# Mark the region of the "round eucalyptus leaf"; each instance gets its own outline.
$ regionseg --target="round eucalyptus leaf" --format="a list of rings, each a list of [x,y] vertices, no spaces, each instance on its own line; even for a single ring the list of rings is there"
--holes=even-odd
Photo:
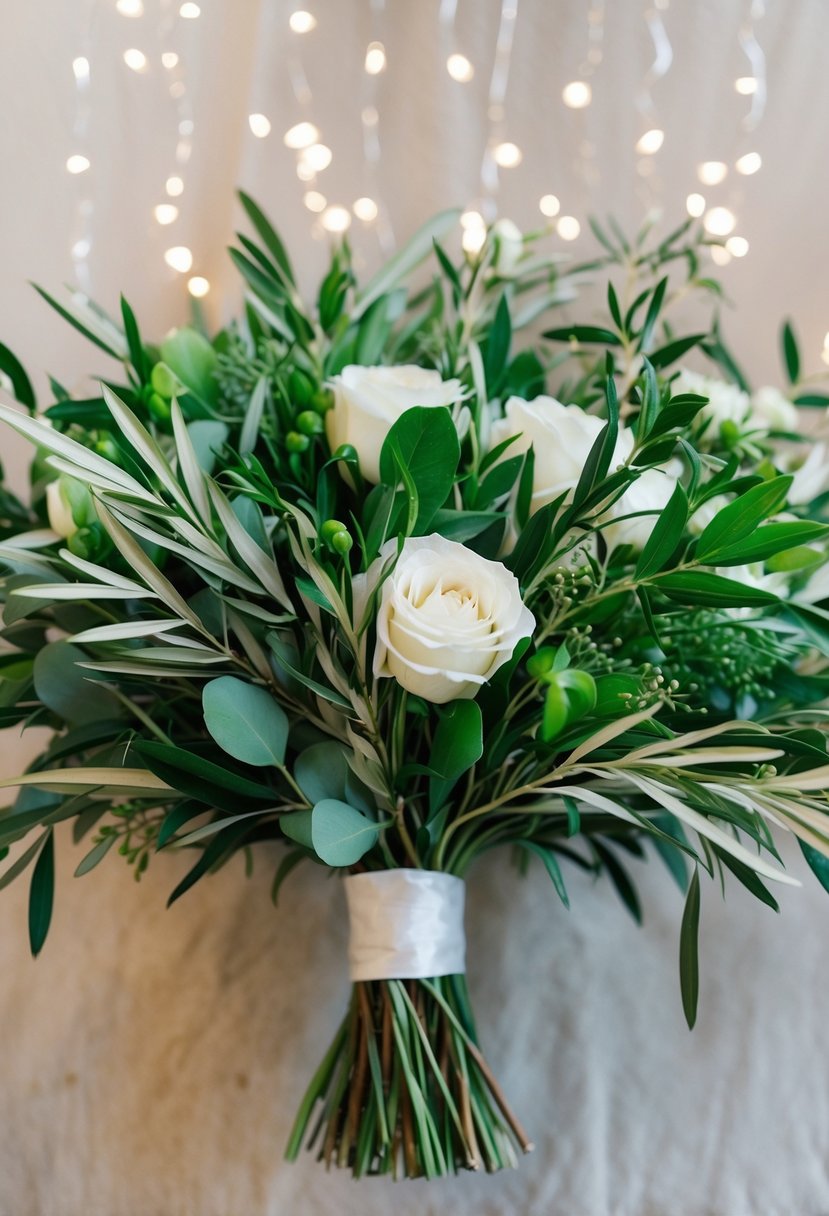
[[[231,676],[225,676],[208,682],[203,691],[203,707],[205,724],[211,736],[225,752],[244,763],[257,766],[283,765],[289,726],[286,714],[265,689]]]

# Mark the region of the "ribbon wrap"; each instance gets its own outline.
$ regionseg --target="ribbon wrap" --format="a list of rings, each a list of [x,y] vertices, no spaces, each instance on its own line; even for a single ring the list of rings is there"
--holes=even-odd
[[[397,869],[348,875],[344,880],[350,921],[349,960],[351,981],[400,978],[429,978],[465,972],[465,946],[464,917],[465,885],[462,879],[445,873],[413,869]]]

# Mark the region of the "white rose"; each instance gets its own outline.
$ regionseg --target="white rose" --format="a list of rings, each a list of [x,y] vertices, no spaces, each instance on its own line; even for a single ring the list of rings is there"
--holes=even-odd
[[[578,405],[564,405],[552,397],[540,396],[529,402],[514,396],[506,402],[504,418],[497,420],[491,427],[490,446],[494,447],[510,437],[517,437],[504,454],[504,459],[534,449],[534,470],[531,514],[551,502],[564,492],[575,488],[591,448],[605,424],[601,418],[588,414]],[[632,447],[632,436],[622,429],[610,471],[628,455]]]
[[[73,535],[78,529],[73,517],[71,505],[64,492],[63,478],[59,478],[46,485],[46,504],[49,523],[52,530],[60,537],[66,539]]]
[[[603,527],[602,532],[609,549],[625,544],[631,545],[638,550],[643,549],[650,536],[659,513],[666,507],[683,468],[678,460],[672,460],[665,466],[645,469],[610,509],[608,515],[612,522]],[[618,518],[638,512],[650,513],[629,519]]]
[[[514,273],[524,250],[522,234],[520,230],[513,221],[504,218],[497,221],[491,229],[491,237],[494,241],[495,247],[495,253],[493,264],[500,276],[507,277]]]
[[[790,505],[805,505],[823,493],[829,486],[829,455],[826,444],[821,443],[812,447],[807,458],[798,466],[788,470],[793,473],[793,481],[787,496]]]
[[[462,545],[436,534],[428,537],[407,538],[395,567],[382,584],[376,625],[377,637],[373,668],[376,677],[394,677],[405,689],[433,703],[472,698],[510,657],[519,640],[532,635],[536,620],[522,602],[518,581],[502,563],[486,559]],[[395,553],[397,541],[389,541],[367,573],[354,580],[355,604],[366,601],[368,589],[375,583],[385,562]]]
[[[745,422],[750,412],[751,404],[748,395],[736,385],[682,368],[672,387],[673,396],[682,393],[698,394],[708,398],[708,403],[702,407],[699,416],[704,419],[710,419],[717,429],[724,422],[729,421],[737,424]]]
[[[327,438],[333,452],[342,444],[351,444],[359,454],[361,472],[366,479],[377,484],[380,480],[380,453],[387,434],[399,417],[412,407],[453,407],[463,400],[465,390],[458,379],[443,381],[439,372],[412,365],[366,367],[351,364],[333,379],[334,406],[325,416]]]
[[[765,429],[776,431],[798,432],[799,428],[799,415],[797,407],[774,386],[763,386],[751,398],[751,410],[752,418]]]

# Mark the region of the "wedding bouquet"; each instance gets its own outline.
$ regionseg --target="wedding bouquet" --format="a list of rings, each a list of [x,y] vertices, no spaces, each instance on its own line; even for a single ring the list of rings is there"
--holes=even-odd
[[[53,403],[39,413],[25,370],[0,346],[0,373],[16,403],[0,405],[2,420],[34,444],[31,504],[1,491],[2,626],[0,726],[47,726],[52,741],[19,779],[20,795],[0,816],[1,887],[29,870],[31,950],[39,953],[51,922],[56,828],[64,820],[88,847],[76,871],[83,876],[114,851],[140,876],[158,850],[178,850],[193,860],[169,901],[224,864],[272,867],[274,903],[294,867],[305,861],[342,874],[351,918],[352,1000],[301,1104],[287,1155],[310,1141],[329,1166],[409,1177],[507,1165],[531,1145],[479,1048],[464,976],[463,882],[482,852],[504,846],[518,868],[543,865],[563,906],[570,865],[608,876],[634,918],[640,907],[627,859],[657,854],[685,894],[679,949],[682,1002],[690,1025],[698,1002],[697,930],[703,881],[731,877],[774,908],[767,880],[791,882],[778,861],[776,834],[794,832],[817,879],[829,887],[827,472],[824,446],[804,441],[798,406],[826,407],[826,396],[801,380],[792,328],[783,329],[789,389],[751,392],[714,323],[689,334],[675,329],[679,302],[694,294],[718,307],[719,289],[705,269],[705,238],[689,222],[662,241],[594,228],[603,253],[588,265],[564,265],[502,220],[475,254],[452,254],[457,214],[440,215],[363,287],[357,286],[347,243],[337,245],[314,307],[303,304],[282,242],[252,199],[241,198],[257,239],[241,236],[232,256],[246,283],[244,317],[210,339],[198,323],[151,345],[124,300],[120,325],[86,300],[49,301],[119,368],[83,397],[51,380]],[[601,322],[546,324],[599,270],[611,278]],[[679,366],[691,356],[710,360],[713,379]]]

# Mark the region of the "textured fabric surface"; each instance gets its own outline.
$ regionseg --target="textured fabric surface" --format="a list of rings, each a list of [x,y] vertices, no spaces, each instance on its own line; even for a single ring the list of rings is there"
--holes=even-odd
[[[713,883],[703,885],[701,1014],[693,1035],[683,1026],[675,961],[682,900],[658,863],[642,873],[646,928],[638,931],[606,883],[568,873],[573,909],[564,911],[539,865],[522,881],[500,858],[479,866],[468,884],[469,977],[484,1050],[538,1146],[516,1172],[428,1183],[354,1182],[304,1156],[290,1167],[280,1159],[296,1105],[344,1010],[348,992],[343,891],[309,867],[288,879],[277,913],[269,904],[265,854],[252,881],[244,881],[240,858],[165,911],[164,901],[186,862],[160,857],[139,886],[130,881],[116,856],[83,880],[70,879],[79,854],[62,839],[56,926],[39,961],[26,958],[24,889],[4,892],[0,928],[0,1042],[4,1043],[0,1112],[0,1216],[332,1216],[347,1212],[426,1216],[821,1216],[829,1210],[829,1055],[824,1034],[829,902],[821,889],[781,890],[781,917],[732,889],[725,907]]]

